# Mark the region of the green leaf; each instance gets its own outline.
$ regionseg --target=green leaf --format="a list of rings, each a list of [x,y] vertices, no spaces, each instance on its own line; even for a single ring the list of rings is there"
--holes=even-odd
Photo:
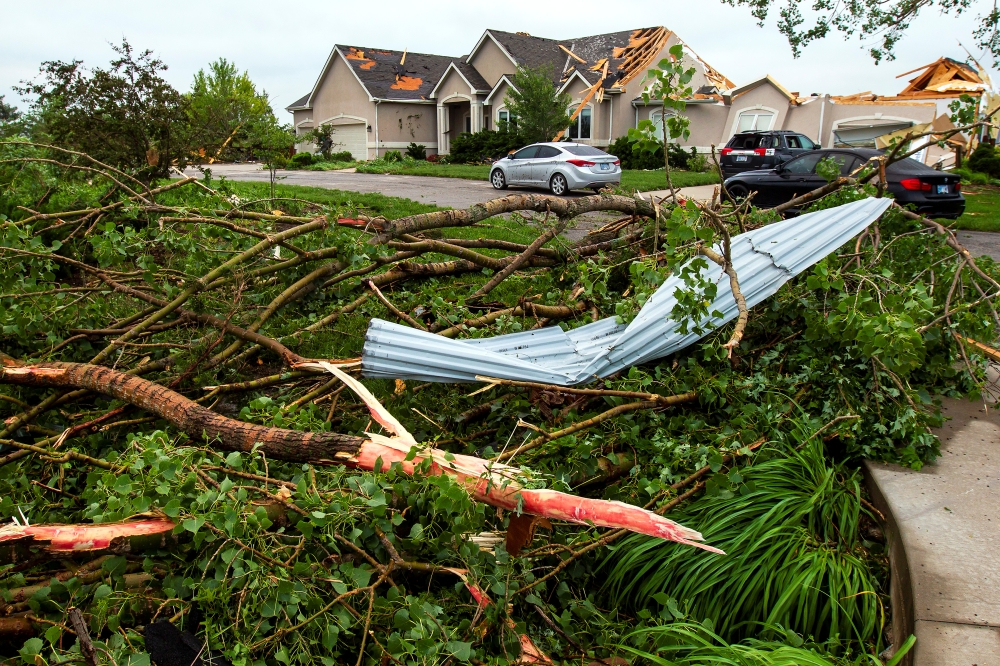
[[[58,626],[53,625],[48,628],[45,632],[45,638],[50,644],[55,645],[59,640],[62,634],[62,629]]]
[[[472,643],[455,641],[449,641],[446,646],[449,652],[459,661],[467,662],[471,657]]]

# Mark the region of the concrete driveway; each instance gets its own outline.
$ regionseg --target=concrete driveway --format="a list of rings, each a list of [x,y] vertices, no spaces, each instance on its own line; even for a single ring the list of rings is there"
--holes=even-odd
[[[366,193],[379,193],[433,205],[461,209],[495,198],[499,195],[488,182],[451,178],[398,175],[366,174],[348,171],[318,171],[280,170],[278,176],[282,184],[318,187]],[[230,180],[264,182],[269,182],[269,173],[255,164],[222,164],[210,166],[213,176],[224,176]],[[196,169],[188,168],[184,175],[200,176]]]
[[[454,178],[356,173],[351,170],[327,171],[279,170],[278,177],[283,184],[317,187],[367,193],[379,193],[443,207],[462,209],[503,196],[487,182]],[[255,164],[220,164],[209,167],[214,177],[224,176],[228,179],[239,181],[269,182],[269,173]],[[715,186],[698,186],[679,190],[688,197],[698,199],[709,199]],[[512,187],[507,192],[539,192],[542,190]],[[573,192],[567,197],[572,198],[588,195],[589,191]],[[199,170],[188,168],[184,175],[200,176]],[[644,193],[647,199],[650,193],[660,198],[666,196],[666,192]]]

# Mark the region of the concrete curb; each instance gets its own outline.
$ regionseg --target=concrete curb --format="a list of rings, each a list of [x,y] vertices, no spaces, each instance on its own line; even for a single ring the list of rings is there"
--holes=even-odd
[[[883,513],[891,566],[892,642],[898,646],[912,633],[918,638],[914,649],[900,662],[905,666],[983,666],[1000,664],[1000,544],[1000,412],[981,403],[945,399],[942,412],[951,420],[935,432],[941,439],[941,458],[919,471],[866,460],[863,471],[875,506]]]

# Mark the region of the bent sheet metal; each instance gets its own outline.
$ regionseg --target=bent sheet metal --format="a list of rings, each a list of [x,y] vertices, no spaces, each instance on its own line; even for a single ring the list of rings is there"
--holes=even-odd
[[[474,382],[478,376],[564,385],[582,384],[612,374],[622,369],[672,354],[694,343],[708,333],[680,332],[681,323],[671,318],[677,292],[684,284],[674,273],[654,293],[629,325],[620,325],[613,316],[566,332],[557,326],[489,338],[455,340],[374,318],[367,332],[362,359],[363,375],[372,378],[395,378],[437,382]],[[732,261],[749,309],[776,293],[784,283],[830,254],[880,217],[891,204],[891,200],[869,198],[769,225],[731,238]],[[736,318],[739,313],[725,274],[712,263],[704,275],[718,284],[717,295],[708,312],[722,312],[722,317],[708,318],[699,324],[702,330],[714,329]]]

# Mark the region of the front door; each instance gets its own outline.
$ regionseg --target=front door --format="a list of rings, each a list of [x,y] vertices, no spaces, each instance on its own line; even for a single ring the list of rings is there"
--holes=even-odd
[[[556,158],[561,154],[560,150],[552,146],[540,146],[535,158],[531,163],[531,181],[535,185],[547,186],[550,178],[558,161]]]
[[[518,151],[511,156],[511,163],[508,169],[508,184],[530,184],[532,175],[531,172],[531,165],[537,153],[539,146],[529,146]]]

